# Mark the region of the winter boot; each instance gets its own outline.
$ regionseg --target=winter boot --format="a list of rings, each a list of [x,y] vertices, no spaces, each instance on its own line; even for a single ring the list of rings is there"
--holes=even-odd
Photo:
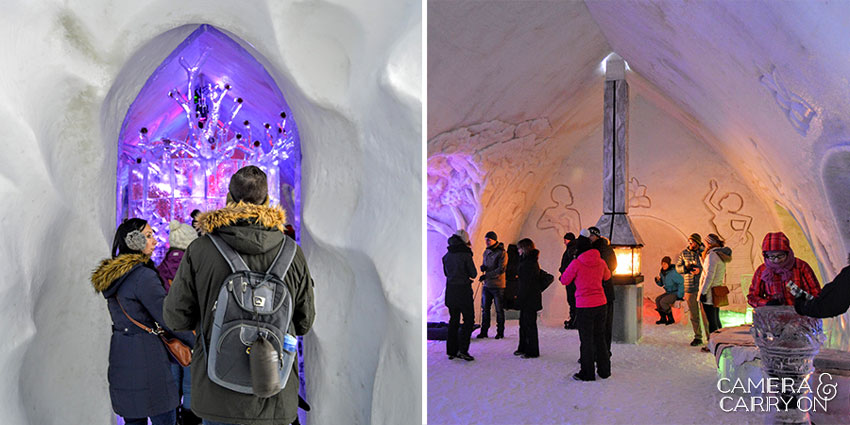
[[[675,324],[675,320],[671,310],[671,312],[666,314],[666,318],[665,325]]]
[[[658,325],[662,324],[666,324],[667,322],[667,320],[666,313],[663,313],[660,309],[656,309],[660,316],[660,319],[654,323]]]

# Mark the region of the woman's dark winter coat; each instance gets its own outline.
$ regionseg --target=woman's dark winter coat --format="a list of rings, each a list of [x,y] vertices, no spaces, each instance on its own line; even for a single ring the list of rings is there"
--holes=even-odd
[[[148,257],[141,254],[125,254],[112,259],[104,260],[92,275],[93,287],[106,298],[112,321],[112,334],[109,353],[108,380],[113,411],[122,417],[137,418],[153,416],[176,408],[179,402],[176,380],[171,372],[170,355],[158,337],[143,330],[131,322],[122,311],[118,301],[130,317],[148,327],[155,328],[155,322],[164,327],[163,310],[163,300],[166,294],[161,282]]]
[[[519,287],[518,275],[519,255],[517,246],[514,244],[509,244],[506,252],[508,258],[505,271],[506,277],[506,281],[505,290],[503,296],[504,309],[510,309],[519,310],[520,307],[518,301],[518,285]]]
[[[518,300],[521,310],[528,310],[538,311],[542,310],[542,298],[540,288],[540,269],[538,261],[539,251],[535,249],[521,256],[518,267],[519,283]]]
[[[477,273],[473,260],[472,251],[459,237],[454,235],[449,238],[448,252],[442,258],[444,272],[446,277],[446,286],[445,303],[448,308],[462,308],[466,304],[471,304],[473,301],[473,293],[471,284]]]

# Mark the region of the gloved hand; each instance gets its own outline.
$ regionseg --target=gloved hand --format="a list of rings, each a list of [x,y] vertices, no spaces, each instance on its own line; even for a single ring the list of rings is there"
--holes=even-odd
[[[783,300],[779,299],[772,299],[766,303],[766,305],[771,306],[777,306],[782,305],[784,304]]]
[[[704,294],[702,294],[701,296],[700,294],[699,300],[702,304],[703,303],[707,302],[707,296]]]
[[[486,272],[486,269],[484,265],[481,265],[480,267],[480,271],[482,272]]]
[[[483,273],[481,276],[479,276],[478,280],[483,282],[484,278],[484,277]]]

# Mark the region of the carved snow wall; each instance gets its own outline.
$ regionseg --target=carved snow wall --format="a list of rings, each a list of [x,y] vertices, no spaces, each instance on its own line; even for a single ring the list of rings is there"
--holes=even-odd
[[[635,91],[631,94],[630,151],[629,214],[645,245],[642,250],[642,274],[646,277],[644,295],[652,300],[664,290],[654,284],[653,277],[659,274],[661,257],[668,256],[674,259],[687,244],[687,235],[696,232],[704,236],[709,233],[721,234],[733,251],[733,261],[727,265],[727,284],[731,289],[729,309],[744,311],[746,307],[746,296],[754,270],[761,262],[760,244],[765,233],[782,229],[772,208],[764,203],[718,153],[664,110]],[[594,224],[579,218],[598,217],[601,213],[602,183],[600,179],[602,164],[601,127],[568,154],[549,180],[527,216],[519,238],[528,237],[534,240],[541,252],[540,262],[543,269],[556,272],[563,252],[563,231],[577,232]],[[543,296],[543,320],[551,324],[561,323],[567,316],[566,295],[562,287],[546,290]],[[569,206],[562,207],[563,201],[556,201],[552,193],[571,193]],[[552,211],[564,211],[553,219]],[[553,221],[559,222],[560,227],[552,225]]]
[[[525,219],[525,213],[538,196],[548,173],[556,164],[552,154],[553,144],[549,142],[553,131],[547,118],[539,118],[514,124],[496,120],[457,129],[440,134],[428,141],[427,274],[427,315],[429,321],[448,321],[448,312],[444,305],[445,278],[441,258],[446,252],[447,238],[458,229],[463,228],[470,234],[476,266],[480,265],[484,245],[483,236],[487,231],[494,230],[502,241],[516,241],[520,225]],[[473,282],[476,300],[480,297],[480,281]]]

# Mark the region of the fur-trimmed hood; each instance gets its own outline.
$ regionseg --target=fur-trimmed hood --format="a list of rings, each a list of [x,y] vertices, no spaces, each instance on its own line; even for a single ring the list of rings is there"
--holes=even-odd
[[[235,224],[241,220],[247,220],[271,229],[276,229],[283,232],[286,222],[286,212],[279,206],[268,206],[245,203],[240,201],[239,203],[229,203],[223,208],[198,214],[196,221],[196,228],[203,234],[210,233],[222,227],[229,226]]]
[[[109,258],[102,260],[98,267],[94,270],[91,276],[91,281],[95,291],[99,293],[104,291],[110,287],[113,283],[131,271],[136,266],[145,263],[150,260],[150,256],[143,254],[124,254],[114,258]]]

